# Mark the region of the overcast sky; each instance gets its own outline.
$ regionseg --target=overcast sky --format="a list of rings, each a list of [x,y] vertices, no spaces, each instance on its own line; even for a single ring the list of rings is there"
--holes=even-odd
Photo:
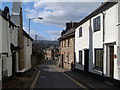
[[[60,36],[61,31],[65,28],[66,22],[74,21],[72,22],[78,22],[89,14],[94,10],[101,5],[102,2],[97,2],[96,3],[97,0],[91,0],[95,2],[57,2],[54,0],[55,2],[48,2],[45,0],[44,1],[40,0],[36,2],[27,2],[22,4],[23,8],[24,25],[24,29],[27,31],[28,31],[28,19],[34,17],[43,17],[43,20],[35,20],[31,21],[31,35],[34,39],[35,34],[37,34],[39,39],[52,40],[57,40]],[[11,2],[9,3],[7,2],[2,4],[2,8],[4,8],[5,5],[10,6],[8,7],[12,8],[12,4]]]

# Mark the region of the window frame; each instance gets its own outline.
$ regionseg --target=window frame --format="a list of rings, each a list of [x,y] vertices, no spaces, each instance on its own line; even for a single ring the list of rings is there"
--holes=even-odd
[[[70,47],[70,37],[68,40],[68,47]]]
[[[97,16],[97,17],[93,19],[93,28],[94,32],[100,31],[101,29],[101,16]]]
[[[96,48],[98,49],[94,49],[94,56],[95,54],[94,59],[95,57],[94,61],[95,59],[95,69],[102,71],[103,66],[103,49],[101,48]],[[97,56],[96,57],[97,52],[96,54],[97,50],[102,50],[102,57],[100,57],[98,62],[99,62],[100,62],[100,58],[101,60],[102,58],[101,62],[101,63],[98,64],[100,64],[100,66],[98,66],[96,62],[97,62],[97,58],[96,60]],[[100,51],[97,53],[99,53],[98,56],[100,56]]]
[[[81,64],[82,65],[82,56],[83,56],[82,50],[79,51],[79,64]],[[81,53],[81,56],[80,56],[80,53]],[[81,57],[81,58],[80,58]]]
[[[70,64],[70,53],[68,51],[68,64]]]
[[[79,37],[82,37],[82,27],[80,27],[79,30]]]

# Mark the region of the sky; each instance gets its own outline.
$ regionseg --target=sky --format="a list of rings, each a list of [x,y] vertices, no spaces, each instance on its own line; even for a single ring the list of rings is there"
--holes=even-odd
[[[31,20],[31,24],[30,28],[31,32],[31,36],[34,40],[36,34],[38,35],[38,39],[43,40],[56,40],[60,37],[61,33],[61,31],[65,29],[66,23],[67,22],[73,21],[74,22],[80,22],[80,20],[81,20],[93,11],[102,4],[100,3],[102,2],[97,2],[95,1],[97,0],[91,0],[95,2],[61,2],[57,2],[54,0],[52,2],[48,1],[45,2],[45,0],[42,3],[42,0],[39,0],[35,2],[24,2],[22,3],[23,17],[23,27],[26,32],[28,32],[28,24],[29,18],[37,17],[41,17],[44,19],[40,20],[36,19],[35,20]],[[12,2],[2,2],[2,6],[1,9],[3,10],[5,6],[8,6],[11,12],[12,10]]]

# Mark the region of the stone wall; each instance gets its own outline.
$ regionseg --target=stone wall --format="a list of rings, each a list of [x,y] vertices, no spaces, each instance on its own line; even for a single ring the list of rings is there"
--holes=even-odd
[[[74,37],[70,37],[68,38],[67,38],[63,40],[60,41],[60,66],[62,66],[62,54],[63,56],[63,67],[67,69],[71,69],[71,63],[75,64],[74,63],[74,39],[75,41]],[[70,40],[70,44],[68,46],[68,40]],[[66,41],[66,46],[65,44]],[[64,43],[62,43],[62,42],[63,42]],[[63,44],[63,47],[62,45]]]

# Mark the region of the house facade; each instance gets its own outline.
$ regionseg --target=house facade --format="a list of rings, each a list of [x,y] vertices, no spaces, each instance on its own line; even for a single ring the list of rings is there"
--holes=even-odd
[[[0,41],[1,42],[0,47],[0,80],[5,79],[3,78],[9,77],[14,74],[18,72],[24,72],[30,69],[31,67],[31,63],[32,47],[32,43],[33,39],[22,29],[22,17],[21,14],[22,16],[21,10],[22,10],[19,6],[20,12],[21,13],[17,14],[19,16],[14,16],[10,17],[9,8],[6,6],[4,10],[5,11],[0,10],[0,27],[1,25],[0,32],[1,36]],[[18,21],[20,23],[17,27],[17,24],[15,25],[14,23],[18,23],[13,21],[19,17],[21,17]],[[25,57],[26,58],[22,58],[19,56],[24,55],[21,57]],[[22,40],[22,45],[20,45],[20,44]],[[14,3],[13,6],[15,5]],[[24,38],[19,38],[22,37]]]
[[[72,23],[66,23],[66,30],[63,30],[61,34],[61,37],[58,39],[60,44],[60,51],[59,49],[60,53],[60,57],[59,66],[63,67],[67,69],[71,69],[73,67],[74,63],[74,49],[75,45],[74,47],[75,41],[75,31],[74,27],[77,26],[78,23],[74,23],[70,22]]]
[[[11,44],[11,31],[15,29],[16,26],[10,21],[10,19],[9,8],[7,7],[5,7],[4,11],[0,10],[0,15],[1,25],[0,23],[1,27],[0,31],[2,35],[1,36],[1,42],[0,40],[1,44],[0,46],[1,48],[1,52],[0,50],[1,54],[0,52],[1,59],[0,63],[1,61],[1,68],[0,72],[1,72],[0,76],[1,78],[8,77],[12,75],[12,59]]]
[[[75,54],[76,52],[75,68],[81,70],[103,76],[108,77],[119,80],[120,79],[119,74],[119,63],[120,59],[119,40],[120,33],[119,32],[119,18],[120,8],[119,3],[115,2],[107,2],[103,4],[89,15],[79,22],[79,27],[76,28],[75,33]]]
[[[31,63],[32,47],[32,43],[33,39],[23,30],[23,25],[22,10],[22,3],[20,2],[13,2],[12,11],[11,19],[13,23],[16,23],[14,24],[18,27],[17,28],[15,36],[13,35],[14,37],[13,38],[14,40],[12,41],[16,41],[12,44],[15,46],[18,46],[19,50],[18,50],[13,54],[14,56],[14,63],[15,67],[14,65],[15,70],[13,71],[18,72],[24,72],[30,69],[31,67]]]

